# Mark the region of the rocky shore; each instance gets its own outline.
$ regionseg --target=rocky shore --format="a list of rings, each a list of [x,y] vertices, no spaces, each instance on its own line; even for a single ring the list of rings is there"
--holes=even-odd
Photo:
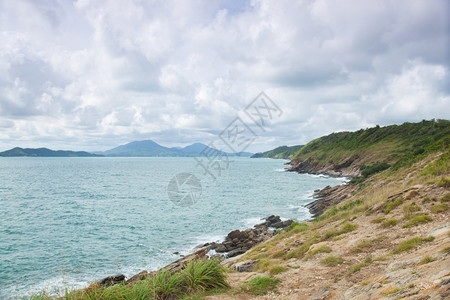
[[[352,178],[360,175],[360,171],[359,167],[350,166],[359,159],[359,155],[354,155],[339,164],[335,164],[331,162],[324,164],[316,162],[309,158],[305,160],[294,159],[286,163],[291,166],[287,171],[310,174],[321,175],[326,175],[332,177],[343,177]],[[321,215],[326,210],[330,207],[338,204],[351,196],[353,192],[358,188],[349,184],[343,184],[333,187],[328,186],[320,190],[316,190],[313,195],[314,200],[305,206],[314,217]]]
[[[243,254],[253,247],[269,239],[277,234],[277,229],[282,229],[287,227],[292,224],[293,220],[288,220],[282,221],[279,216],[272,215],[261,220],[265,221],[256,225],[252,228],[242,230],[235,230],[230,232],[225,238],[223,242],[213,242],[202,244],[197,246],[194,252],[181,258],[162,268],[172,273],[179,271],[185,267],[191,260],[208,258],[208,257],[221,259],[222,260],[234,257]],[[143,280],[148,277],[154,275],[157,271],[148,272],[146,269],[127,279],[125,275],[122,274],[106,277],[98,281],[100,285],[109,286],[124,282],[128,284],[133,284],[139,280]]]

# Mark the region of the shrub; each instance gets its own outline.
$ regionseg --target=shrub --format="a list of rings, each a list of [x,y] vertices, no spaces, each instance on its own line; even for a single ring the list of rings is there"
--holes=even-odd
[[[326,266],[331,267],[333,267],[343,263],[345,261],[342,258],[333,256],[329,256],[325,258],[319,261]]]
[[[407,240],[405,240],[399,243],[393,250],[393,254],[397,254],[411,250],[415,248],[421,244],[425,242],[430,242],[434,240],[434,237],[429,237],[425,238],[419,237],[418,236]]]
[[[253,278],[247,282],[242,286],[242,290],[258,296],[267,294],[268,291],[272,291],[276,289],[276,286],[280,281],[281,280],[270,277],[264,276],[258,276]]]
[[[380,162],[382,163],[376,163],[370,166],[365,167],[365,168],[362,170],[361,175],[366,178],[372,175],[387,169],[391,166],[389,164],[385,162]]]

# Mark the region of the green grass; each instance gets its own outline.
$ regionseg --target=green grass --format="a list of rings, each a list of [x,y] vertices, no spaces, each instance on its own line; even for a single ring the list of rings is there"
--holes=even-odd
[[[402,204],[403,204],[403,201],[399,196],[391,201],[386,202],[384,205],[384,213],[387,214],[388,214],[393,210]]]
[[[420,215],[416,215],[409,217],[409,221],[404,225],[403,224],[403,228],[408,228],[432,221],[432,218],[427,214],[422,214]]]
[[[339,229],[331,229],[325,232],[323,236],[323,240],[328,240],[334,237],[347,233],[351,232],[357,229],[357,225],[349,222],[347,222]]]
[[[441,200],[442,203],[450,202],[450,193],[448,193],[442,197]]]
[[[306,257],[306,259],[308,259],[312,257],[317,254],[322,253],[330,253],[332,251],[330,247],[328,246],[322,246],[316,249],[315,249],[309,253],[308,254]]]
[[[413,203],[409,205],[405,205],[403,208],[404,213],[408,215],[413,213],[416,212],[420,211],[422,209],[419,206],[414,203]]]
[[[391,227],[395,226],[398,222],[398,220],[391,218],[392,219],[387,219],[382,222],[381,225],[381,226],[385,228],[390,227]]]
[[[263,276],[258,276],[251,279],[242,286],[242,291],[250,293],[254,295],[259,296],[267,294],[267,292],[276,290],[276,286],[280,281],[279,279],[271,278],[273,277]]]
[[[422,171],[422,175],[426,176],[427,175],[439,176],[449,174],[450,170],[449,168],[450,162],[450,152],[445,152],[447,153],[442,154],[440,158],[436,161],[430,164]]]
[[[421,260],[420,264],[425,264],[430,263],[436,260],[436,259],[431,256],[428,255],[426,256]]]
[[[343,263],[344,261],[342,258],[334,256],[329,256],[325,258],[320,260],[321,261],[319,262],[328,267],[334,267],[338,265]]]
[[[392,253],[395,254],[399,254],[414,249],[424,242],[430,242],[434,240],[434,237],[429,237],[425,238],[417,236],[412,238],[401,242],[393,249]]]
[[[351,265],[347,272],[348,274],[352,274],[356,272],[357,272],[364,267],[368,266],[369,265],[373,262],[372,258],[369,256],[365,258],[364,261]]]
[[[185,283],[189,290],[203,290],[201,291],[220,288],[225,288],[229,286],[226,282],[226,275],[224,271],[224,268],[221,264],[214,260],[193,260],[181,271],[181,275]]]
[[[437,213],[441,213],[447,211],[448,209],[448,205],[446,204],[440,203],[442,204],[437,204],[432,206],[430,209],[431,212],[437,214]]]
[[[86,300],[97,299],[101,300],[112,299],[122,300],[133,299],[147,299],[151,300],[168,299],[175,299],[187,296],[191,294],[200,293],[210,291],[217,289],[225,289],[229,287],[226,278],[225,269],[218,260],[193,260],[181,271],[173,274],[166,270],[159,270],[155,276],[137,282],[133,285],[119,284],[109,287],[103,287],[96,283],[91,284],[88,288],[67,292],[63,299],[70,300]],[[31,299],[60,299],[61,297],[51,297],[41,293],[31,297]]]
[[[284,272],[288,270],[288,268],[287,267],[279,266],[275,266],[271,268],[269,272],[270,275],[276,275]]]
[[[385,219],[384,217],[378,217],[373,219],[369,222],[376,224],[382,223]]]
[[[392,287],[390,288],[386,291],[382,294],[386,296],[387,296],[395,294],[401,291],[403,289],[396,287]]]

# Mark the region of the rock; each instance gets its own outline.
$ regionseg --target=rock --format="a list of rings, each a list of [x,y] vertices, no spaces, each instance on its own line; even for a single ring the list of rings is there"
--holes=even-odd
[[[290,226],[292,224],[293,220],[288,220],[284,221],[278,222],[272,225],[271,227],[278,228],[284,228]]]
[[[150,273],[149,273],[145,270],[144,270],[139,273],[133,276],[125,282],[129,285],[132,285],[141,280],[145,280],[148,277],[154,274],[154,272]]]
[[[237,248],[239,249],[235,249],[227,253],[226,258],[229,258],[237,256],[242,254],[246,252],[247,251],[241,248]]]
[[[109,276],[102,279],[99,283],[102,286],[106,286],[106,287],[114,285],[122,282],[125,281],[125,275],[121,274],[119,275]]]
[[[174,273],[183,269],[191,260],[200,259],[205,259],[207,258],[206,253],[208,252],[208,248],[203,248],[198,250],[191,254],[185,256],[166,266],[163,269],[167,270],[173,274]]]
[[[235,231],[230,232],[227,237],[232,240],[235,239],[242,240],[248,238],[248,233],[244,231],[237,230],[233,230]]]
[[[231,266],[231,269],[240,272],[250,272],[254,269],[255,265],[260,261],[258,260],[249,260],[241,262],[240,262]]]

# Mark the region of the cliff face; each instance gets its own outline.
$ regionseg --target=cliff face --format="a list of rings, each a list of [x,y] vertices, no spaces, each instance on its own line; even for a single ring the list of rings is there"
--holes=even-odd
[[[300,173],[318,174],[322,174],[334,177],[355,177],[360,175],[360,168],[351,163],[355,162],[358,158],[357,154],[346,159],[344,159],[342,163],[336,164],[332,162],[324,163],[316,161],[311,157],[305,158],[307,159],[295,158],[288,163],[292,166],[287,171],[294,171]]]

